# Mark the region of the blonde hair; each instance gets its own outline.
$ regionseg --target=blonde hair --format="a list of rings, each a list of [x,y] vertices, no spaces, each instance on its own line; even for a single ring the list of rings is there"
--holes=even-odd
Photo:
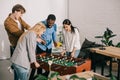
[[[34,26],[28,31],[34,31],[38,36],[40,32],[44,30],[45,32],[46,28],[45,25],[41,22],[38,23],[34,25],[36,26]]]
[[[19,40],[20,41],[22,41],[23,37],[29,32],[35,32],[37,36],[42,32],[40,31],[45,31],[46,29],[45,25],[41,22],[40,22],[36,24],[30,29],[26,32],[22,34]]]

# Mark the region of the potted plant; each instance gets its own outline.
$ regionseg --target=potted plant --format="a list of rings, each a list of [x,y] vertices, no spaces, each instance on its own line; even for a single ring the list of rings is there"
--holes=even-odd
[[[52,80],[52,78],[56,77],[57,80],[61,80],[62,79],[58,78],[59,73],[58,72],[54,72],[53,74],[52,72],[48,78],[40,74],[36,75],[34,78],[34,80]]]
[[[102,38],[101,42],[106,46],[114,46],[113,43],[114,42],[110,39],[116,36],[116,34],[112,34],[114,33],[108,28],[106,28],[106,30],[102,36],[95,36],[95,38]]]

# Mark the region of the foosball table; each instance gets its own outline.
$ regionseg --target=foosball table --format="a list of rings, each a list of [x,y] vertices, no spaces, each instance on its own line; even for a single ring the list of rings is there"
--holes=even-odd
[[[39,55],[41,56],[37,56],[37,61],[40,65],[40,68],[45,69],[47,71],[53,71],[58,72],[61,76],[64,75],[76,73],[78,72],[89,71],[91,70],[91,60],[89,59],[85,59],[87,60],[80,58],[76,58],[64,56],[57,55],[47,56],[43,56]],[[35,68],[34,65],[31,66],[34,73],[36,72],[34,72]],[[32,75],[33,75],[32,71],[31,74]]]

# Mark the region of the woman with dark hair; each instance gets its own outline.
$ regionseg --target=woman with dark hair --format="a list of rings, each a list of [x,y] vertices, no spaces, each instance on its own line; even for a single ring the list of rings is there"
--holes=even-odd
[[[74,28],[70,20],[69,19],[65,19],[63,22],[63,32],[62,30],[63,34],[63,50],[61,54],[62,55],[64,55],[65,53],[65,55],[77,58],[80,52],[81,44],[80,46],[80,41],[79,32],[77,28],[75,26]]]

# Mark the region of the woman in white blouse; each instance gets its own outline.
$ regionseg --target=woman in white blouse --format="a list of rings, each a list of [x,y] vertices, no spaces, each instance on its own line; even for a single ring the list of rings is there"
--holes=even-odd
[[[63,31],[62,29],[63,35],[63,50],[61,54],[62,55],[66,54],[64,55],[70,56],[76,58],[77,58],[80,52],[81,45],[80,44],[80,39],[79,35],[80,37],[79,33],[78,28],[72,26],[72,24],[70,20],[69,19],[65,19],[63,22]]]

